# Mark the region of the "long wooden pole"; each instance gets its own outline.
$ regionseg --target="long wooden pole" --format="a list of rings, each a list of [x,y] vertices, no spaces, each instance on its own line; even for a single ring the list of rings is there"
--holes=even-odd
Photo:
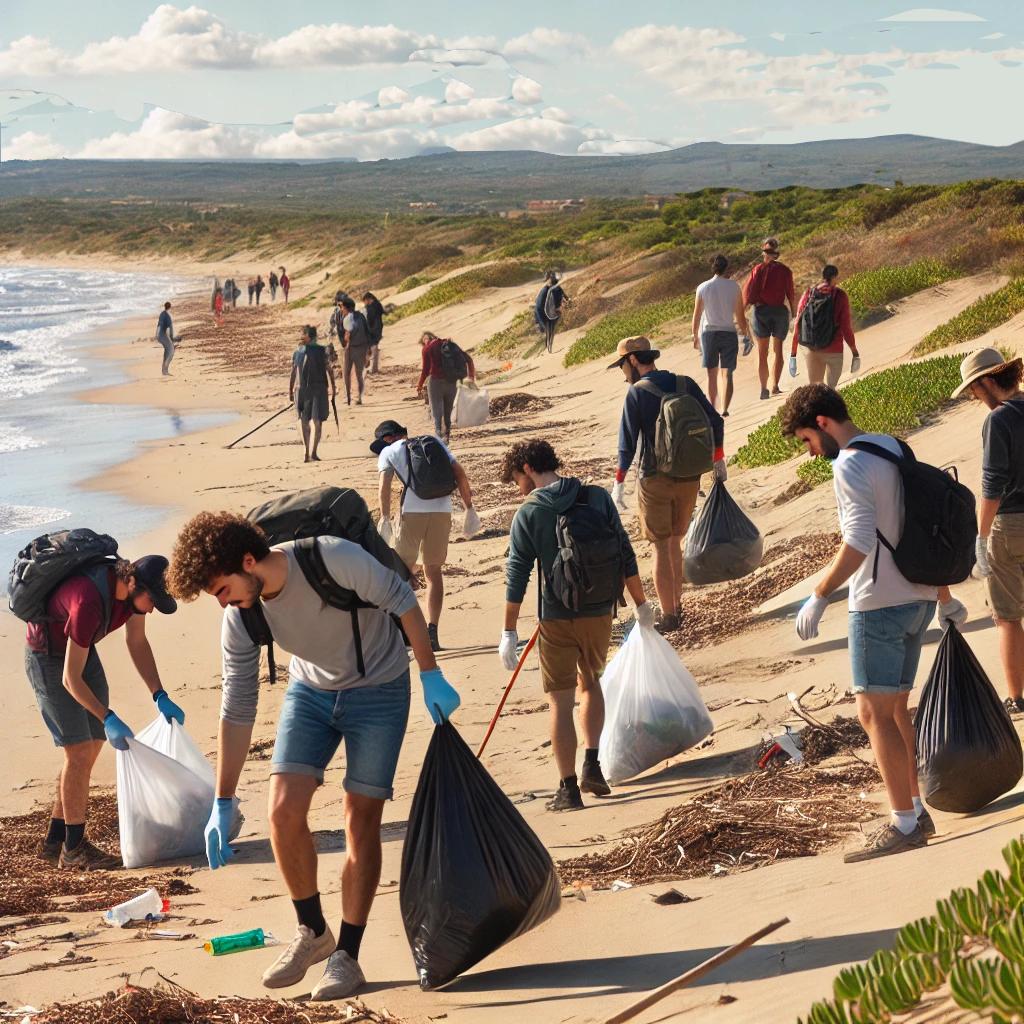
[[[631,1019],[669,995],[699,979],[761,939],[789,922],[787,917],[766,926],[735,944],[725,949],[658,988],[613,1016],[606,1019],[602,1024],[621,1024]]]
[[[482,743],[481,743],[476,756],[480,758],[492,734],[505,703],[530,651],[537,641],[539,634],[540,625],[539,622],[531,637],[525,646],[510,680],[498,704]]]
[[[226,449],[230,449],[243,440],[247,438],[279,416],[283,414],[294,407],[292,403],[288,403],[290,404],[272,415],[255,427],[225,447]]]

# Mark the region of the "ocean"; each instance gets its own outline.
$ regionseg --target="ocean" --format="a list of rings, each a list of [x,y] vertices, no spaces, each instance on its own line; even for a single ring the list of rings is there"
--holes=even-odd
[[[34,537],[51,530],[87,526],[125,541],[155,526],[167,510],[133,501],[102,490],[102,470],[131,458],[139,443],[171,437],[226,421],[229,416],[178,413],[174,410],[82,402],[75,393],[125,382],[128,378],[116,361],[94,357],[88,349],[102,342],[102,327],[130,316],[151,315],[153,326],[164,301],[203,286],[203,282],[162,275],[64,269],[0,267],[0,591],[5,589],[9,567],[18,551]],[[154,340],[151,352],[154,374],[158,374],[162,350]],[[81,487],[82,482],[99,476],[100,486]],[[131,558],[143,554],[123,548]]]

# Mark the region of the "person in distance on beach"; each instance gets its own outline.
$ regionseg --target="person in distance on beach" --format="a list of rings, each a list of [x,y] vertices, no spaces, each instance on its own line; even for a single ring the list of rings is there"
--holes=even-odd
[[[633,549],[608,492],[598,486],[584,486],[579,479],[558,475],[562,464],[547,440],[534,440],[514,445],[504,456],[500,477],[503,483],[514,483],[525,500],[513,519],[506,568],[507,589],[504,627],[498,650],[504,668],[512,672],[517,666],[518,619],[534,566],[540,565],[540,631],[538,639],[542,686],[550,706],[552,751],[560,781],[554,797],[547,806],[552,812],[583,809],[582,792],[606,797],[611,791],[599,764],[599,740],[604,725],[605,707],[600,681],[610,644],[614,608],[625,587],[636,606],[636,621],[647,628],[654,625],[654,613],[645,598]],[[581,565],[591,585],[588,593],[572,595],[561,585],[558,523],[565,516],[571,536],[588,539],[578,550],[597,554],[592,563]],[[585,756],[580,777],[576,774],[577,738],[573,714],[578,689]]]
[[[844,358],[844,343],[850,347],[852,356],[850,370],[853,375],[860,370],[861,360],[857,347],[852,323],[849,299],[846,292],[836,284],[840,271],[831,263],[822,269],[822,282],[806,290],[801,298],[795,319],[789,369],[791,377],[797,377],[797,345],[804,345],[804,357],[809,383],[825,383],[832,388],[836,387],[842,375]],[[822,324],[821,329],[828,332],[826,337],[815,339],[808,336],[816,322]],[[817,315],[813,318],[804,315],[809,302]]]
[[[375,374],[379,372],[379,348],[383,333],[384,308],[373,292],[367,292],[361,297],[364,304],[364,312],[370,336],[370,363],[366,372]]]
[[[660,354],[645,336],[622,339],[617,348],[617,358],[608,368],[620,368],[629,387],[623,407],[618,444],[618,466],[612,491],[613,500],[620,510],[624,509],[624,480],[640,447],[637,493],[640,522],[644,537],[652,543],[654,585],[662,609],[657,628],[664,634],[681,628],[681,599],[684,576],[682,546],[700,489],[700,475],[711,461],[716,480],[725,480],[727,472],[724,454],[724,421],[692,378],[657,369],[656,360]],[[656,436],[663,402],[678,394],[685,395],[685,425],[678,438],[698,436],[707,441],[700,454],[701,466],[693,461],[694,445],[683,445],[677,460],[675,442],[670,442],[674,463],[671,473],[657,469]]]
[[[1000,652],[1008,689],[1007,708],[1013,715],[1024,713],[1024,506],[1024,395],[1021,390],[1022,359],[1005,360],[1000,351],[988,347],[965,357],[960,367],[962,382],[952,397],[968,392],[989,410],[983,429],[982,489],[976,557],[979,574],[985,579],[994,620],[999,634]]]
[[[759,366],[758,370],[761,388],[760,399],[769,399],[768,381],[769,375],[768,354],[770,341],[773,349],[772,387],[771,394],[781,395],[780,382],[783,364],[782,345],[788,333],[791,314],[795,316],[796,304],[792,273],[789,267],[779,261],[779,243],[776,237],[768,237],[762,244],[762,262],[752,270],[744,291],[745,307],[754,306],[753,325],[758,347]]]
[[[268,283],[271,299],[272,302],[276,301],[276,295],[278,287],[278,277],[275,271],[271,270],[268,276]]]
[[[169,367],[174,355],[176,346],[181,339],[174,337],[172,318],[170,312],[171,304],[168,300],[164,306],[158,318],[156,336],[163,349],[162,370],[162,376],[170,376]]]
[[[316,326],[308,325],[303,328],[302,343],[293,355],[289,387],[290,401],[295,403],[305,452],[304,462],[319,461],[318,448],[321,439],[323,424],[330,416],[330,401],[336,397],[336,385],[334,371],[325,348],[318,344]],[[310,448],[312,426],[312,451]],[[296,398],[296,383],[298,390]]]
[[[346,294],[341,301],[342,320],[340,334],[344,349],[343,373],[346,395],[346,403],[351,405],[351,380],[353,369],[355,374],[357,389],[356,405],[362,405],[364,393],[364,371],[371,342],[367,322],[363,314],[356,310],[354,300]]]
[[[562,314],[562,306],[570,303],[559,282],[559,274],[551,269],[545,276],[545,283],[536,298],[534,308],[534,318],[539,331],[544,338],[547,352],[553,352],[553,341],[558,321]]]
[[[294,938],[262,977],[268,989],[297,985],[313,965],[327,960],[324,975],[311,990],[313,1001],[345,998],[366,983],[359,961],[360,945],[380,879],[382,857],[380,827],[385,802],[393,797],[394,777],[410,711],[410,673],[405,641],[393,617],[398,617],[419,668],[424,700],[435,723],[443,723],[459,707],[459,697],[436,664],[422,613],[407,582],[360,546],[334,536],[316,540],[324,568],[339,587],[352,590],[366,605],[357,612],[361,647],[356,647],[352,613],[327,605],[309,583],[291,542],[270,547],[261,528],[237,514],[204,512],[193,518],[177,536],[170,575],[172,590],[185,602],[206,591],[224,607],[221,635],[223,682],[214,805],[206,832],[209,867],[220,868],[233,856],[227,840],[234,812],[232,801],[250,747],[259,694],[259,650],[247,631],[241,610],[259,606],[275,639],[292,654],[270,771],[269,817],[273,854],[291,897],[298,924]],[[343,739],[345,744],[344,817],[347,853],[341,880],[342,920],[337,942],[324,917],[317,878],[317,852],[309,826],[309,805]]]
[[[287,304],[290,287],[290,279],[287,274],[284,266],[280,267],[279,283],[285,304]]]
[[[251,277],[247,281],[248,305],[252,306],[256,288],[256,283],[255,278]]]
[[[263,280],[261,275],[257,275],[254,286],[256,305],[259,306],[261,294],[265,287],[265,283]]]
[[[442,339],[430,331],[425,331],[420,340],[422,352],[421,363],[421,374],[417,384],[417,395],[422,395],[425,383],[436,435],[447,443],[450,439],[452,413],[457,392],[458,381],[467,376],[471,381],[475,379],[475,365],[471,356],[450,339]]]
[[[222,326],[223,322],[224,297],[222,288],[218,287],[215,292],[213,300],[213,306],[214,318],[217,326]]]
[[[733,375],[737,364],[740,336],[744,344],[744,355],[748,355],[752,347],[748,337],[745,311],[741,287],[727,275],[728,259],[719,253],[712,261],[713,277],[698,285],[692,322],[693,347],[702,353],[701,365],[707,370],[707,395],[712,406],[717,406],[719,375],[725,378],[724,397],[722,405],[722,417],[728,416],[733,393]]]

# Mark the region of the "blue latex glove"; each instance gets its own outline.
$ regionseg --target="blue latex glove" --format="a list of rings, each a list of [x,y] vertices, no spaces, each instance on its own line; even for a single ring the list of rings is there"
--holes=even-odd
[[[112,710],[108,710],[104,718],[104,730],[107,739],[115,749],[124,751],[128,750],[127,738],[134,738],[133,732]]]
[[[444,723],[459,706],[461,702],[458,693],[448,682],[439,668],[419,673],[423,689],[424,701],[435,724],[439,725]]]
[[[791,377],[795,378],[798,372],[797,357],[792,355],[789,360],[789,372]]]
[[[163,714],[168,722],[176,720],[178,724],[183,726],[185,721],[185,713],[176,703],[171,700],[165,690],[162,689],[153,695],[158,711]]]
[[[224,866],[235,852],[228,846],[228,838],[234,815],[232,798],[216,798],[209,821],[204,832],[208,862],[212,871]]]

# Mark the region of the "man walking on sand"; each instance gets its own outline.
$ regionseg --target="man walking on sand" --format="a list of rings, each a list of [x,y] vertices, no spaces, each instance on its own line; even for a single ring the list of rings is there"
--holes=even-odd
[[[831,389],[836,387],[842,375],[844,358],[844,343],[850,347],[852,356],[850,371],[855,375],[860,369],[861,362],[852,325],[849,299],[846,292],[836,284],[840,272],[833,264],[823,267],[821,283],[806,290],[800,301],[795,321],[789,367],[791,377],[797,377],[797,347],[802,344],[809,384],[826,383]]]
[[[422,395],[425,384],[437,436],[446,442],[450,440],[452,414],[459,380],[468,376],[469,380],[475,380],[475,365],[471,356],[450,339],[442,339],[428,330],[421,337],[421,374],[417,384],[417,396]]]
[[[663,633],[674,632],[681,627],[681,597],[684,578],[682,546],[698,496],[701,474],[711,467],[716,480],[726,480],[727,472],[724,454],[724,421],[692,378],[657,369],[656,360],[660,354],[645,336],[622,339],[617,348],[617,358],[608,368],[620,368],[629,387],[624,403],[618,439],[618,466],[611,495],[618,509],[624,509],[624,480],[640,446],[637,494],[641,527],[644,537],[652,543],[654,586],[662,609],[656,628]],[[664,403],[679,402],[679,430],[666,443],[674,464],[671,472],[659,469],[655,442]]]
[[[983,426],[982,497],[980,508],[976,560],[979,574],[985,579],[992,613],[999,635],[1000,655],[1007,683],[1006,707],[1013,714],[1024,713],[1024,506],[1024,395],[1021,391],[1022,359],[1006,361],[998,349],[986,348],[967,356],[961,363],[962,384],[953,392],[954,399],[967,391],[990,410]]]
[[[468,514],[473,508],[472,490],[464,469],[444,443],[434,436],[409,440],[406,428],[391,419],[377,425],[370,449],[378,458],[380,519],[379,531],[385,541],[394,546],[396,552],[412,573],[422,564],[426,585],[427,627],[433,652],[442,650],[438,637],[439,621],[443,606],[444,590],[443,570],[447,557],[452,515],[451,493],[457,489]],[[391,502],[393,482],[396,474],[403,485],[396,528],[392,524]],[[438,479],[423,480],[416,474],[421,465],[429,472],[436,469]],[[449,464],[434,466],[432,460],[434,455]],[[433,497],[420,495],[446,491],[450,487],[449,491]]]
[[[744,291],[744,307],[754,306],[753,325],[758,347],[760,391],[761,400],[769,399],[768,381],[769,373],[768,359],[769,341],[772,345],[774,363],[772,369],[772,395],[782,394],[779,386],[783,364],[782,345],[788,333],[790,316],[795,315],[796,305],[792,273],[789,267],[779,261],[779,245],[777,237],[768,237],[762,244],[763,261],[752,270]]]
[[[707,395],[712,406],[717,406],[719,376],[724,377],[724,397],[722,405],[722,417],[728,416],[734,388],[733,375],[736,368],[741,336],[744,344],[744,355],[748,355],[752,347],[749,338],[742,292],[739,284],[727,276],[728,259],[719,253],[712,261],[713,277],[698,286],[692,322],[693,347],[702,353],[701,366],[707,370]]]
[[[162,376],[170,376],[169,367],[175,353],[175,349],[180,340],[174,336],[172,318],[170,312],[171,304],[168,300],[164,306],[158,318],[156,337],[163,349]]]
[[[354,369],[357,389],[356,405],[362,405],[364,393],[364,372],[371,342],[370,335],[365,316],[355,308],[355,301],[346,294],[341,301],[342,318],[339,333],[344,349],[343,375],[347,404],[351,405],[351,377]]]
[[[435,724],[445,721],[459,705],[459,698],[436,664],[421,611],[408,584],[359,545],[331,536],[315,540],[325,570],[339,587],[352,590],[366,605],[357,611],[361,646],[357,649],[351,613],[327,605],[308,581],[295,553],[297,541],[269,547],[263,531],[244,517],[226,512],[204,513],[188,522],[176,540],[170,576],[173,591],[185,602],[206,591],[225,608],[221,633],[223,682],[214,807],[206,830],[209,867],[221,868],[232,855],[227,839],[234,811],[232,802],[250,746],[259,693],[259,649],[246,631],[241,610],[259,606],[276,641],[292,654],[270,771],[269,818],[273,854],[290,894],[298,922],[295,937],[262,977],[268,989],[298,985],[310,967],[327,959],[324,977],[311,989],[313,1001],[350,997],[366,982],[359,961],[360,945],[380,878],[382,853],[380,827],[385,801],[392,798],[394,777],[410,711],[410,671],[404,638],[392,615],[399,619],[419,667],[424,699]],[[345,744],[344,815],[347,854],[341,877],[342,919],[337,943],[324,917],[317,879],[317,852],[309,826],[310,803],[343,739]]]
[[[121,867],[120,858],[105,853],[85,839],[91,772],[106,739],[117,749],[127,749],[126,740],[134,735],[129,727],[110,709],[107,679],[95,645],[101,638],[124,626],[127,649],[136,671],[149,690],[160,713],[183,724],[184,712],[169,698],[162,684],[145,630],[146,616],[156,609],[168,615],[177,609],[165,586],[164,575],[168,562],[163,556],[150,555],[133,562],[118,557],[94,563],[60,582],[46,601],[47,621],[28,623],[24,666],[40,711],[56,747],[63,750],[63,766],[60,773],[48,832],[37,853],[40,858],[71,870],[109,869]]]
[[[284,266],[280,267],[279,283],[285,304],[287,305],[290,288],[290,279],[287,274]]]
[[[571,303],[559,282],[559,274],[551,269],[545,276],[545,283],[535,299],[534,312],[535,322],[545,341],[547,353],[553,352],[553,341],[558,322],[562,314],[562,305]]]
[[[602,797],[612,793],[599,764],[599,740],[604,725],[605,707],[600,681],[610,646],[613,612],[625,587],[636,606],[636,620],[643,627],[653,626],[654,614],[644,595],[633,550],[609,495],[601,486],[584,486],[579,479],[559,476],[561,462],[546,439],[515,444],[504,456],[500,478],[503,483],[515,483],[525,500],[512,522],[506,572],[507,582],[505,620],[498,652],[505,670],[513,671],[517,666],[518,619],[534,565],[539,565],[539,651],[542,685],[550,706],[552,751],[560,781],[548,810],[563,811],[583,809],[581,791]],[[571,597],[563,584],[560,529],[567,529],[590,585],[588,591]],[[573,712],[578,690],[585,755],[580,778],[576,773],[577,738]]]
[[[947,589],[911,583],[899,572],[888,545],[879,543],[879,535],[896,541],[903,532],[904,509],[903,484],[897,467],[884,458],[855,446],[862,444],[876,446],[902,458],[900,444],[890,435],[865,434],[851,420],[841,395],[821,383],[795,389],[780,413],[783,436],[799,438],[810,455],[832,459],[842,545],[822,580],[802,606],[796,620],[797,635],[804,641],[815,638],[830,596],[849,580],[849,647],[858,716],[868,736],[891,804],[891,819],[867,837],[865,848],[845,855],[844,861],[851,863],[923,847],[936,828],[919,795],[914,728],[907,700],[915,681],[924,635],[939,601],[940,624],[965,622],[967,611]]]
[[[318,448],[321,439],[323,424],[330,416],[330,405],[336,396],[336,385],[333,368],[327,356],[326,349],[317,343],[317,331],[314,325],[306,325],[303,329],[303,342],[293,355],[289,387],[290,402],[295,403],[305,452],[304,462],[319,461]],[[310,447],[311,423],[312,427],[312,451]],[[298,383],[298,395],[296,399],[296,383]],[[328,382],[331,387],[328,396]]]

